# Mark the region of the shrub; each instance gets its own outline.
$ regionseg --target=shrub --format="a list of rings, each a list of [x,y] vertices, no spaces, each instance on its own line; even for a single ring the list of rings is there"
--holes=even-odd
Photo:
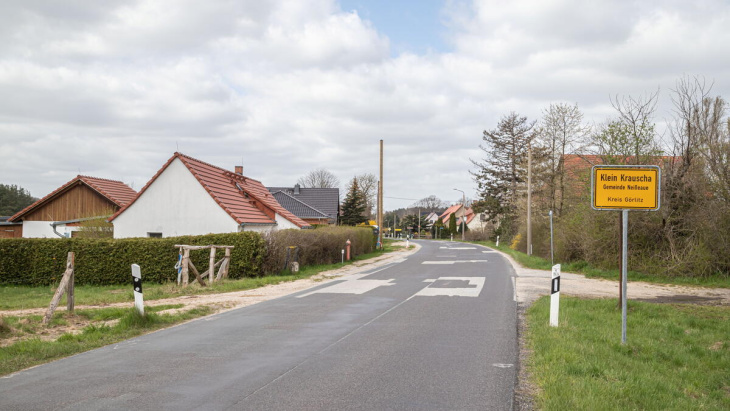
[[[98,285],[123,284],[131,281],[131,263],[140,265],[144,280],[159,283],[177,280],[177,272],[174,267],[178,258],[178,249],[173,246],[177,244],[202,245],[233,245],[229,277],[234,278],[260,275],[265,254],[265,243],[260,234],[249,232],[238,233],[216,234],[164,238],[96,239],[75,238],[65,239],[0,239],[0,284],[11,285],[48,285],[58,283],[65,269],[67,252],[75,251],[75,283],[81,285],[87,284]],[[208,267],[209,252],[193,251],[190,256],[195,265],[202,271]],[[216,256],[219,260],[224,254],[220,249]]]
[[[372,229],[368,227],[364,228],[339,226],[335,227],[330,226],[311,230],[282,230],[269,233],[265,235],[266,247],[266,256],[263,267],[265,273],[277,273],[283,270],[285,265],[288,247],[293,246],[299,247],[298,255],[300,266],[310,265],[331,264],[341,261],[341,251],[345,246],[347,240],[351,240],[351,256],[356,256],[374,251],[374,237]]]

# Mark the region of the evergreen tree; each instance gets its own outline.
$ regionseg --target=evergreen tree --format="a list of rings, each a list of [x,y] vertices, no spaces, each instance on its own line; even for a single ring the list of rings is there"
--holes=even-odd
[[[480,149],[486,154],[482,162],[471,160],[477,169],[471,173],[478,186],[478,190],[480,197],[479,206],[493,221],[501,217],[502,223],[511,226],[510,221],[516,217],[520,189],[526,180],[526,171],[528,147],[535,134],[534,128],[535,122],[528,122],[526,118],[513,112],[500,120],[496,129],[489,131],[484,130],[483,139],[486,145],[480,145]]]
[[[441,219],[437,218],[435,222],[432,225],[432,232],[433,238],[444,238],[445,235],[449,235],[445,232],[444,225]]]
[[[449,223],[448,227],[450,232],[450,234],[455,234],[459,231],[457,231],[456,218],[455,213],[452,213],[449,217]]]
[[[36,201],[38,200],[31,196],[29,192],[25,189],[16,185],[10,185],[0,184],[0,216],[11,216]]]
[[[367,222],[367,218],[364,214],[366,210],[366,200],[364,195],[360,189],[357,178],[353,178],[351,182],[350,187],[341,208],[342,210],[341,224],[354,226],[360,223]]]

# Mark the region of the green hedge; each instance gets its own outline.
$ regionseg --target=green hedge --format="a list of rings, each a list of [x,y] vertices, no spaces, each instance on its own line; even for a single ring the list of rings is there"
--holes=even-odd
[[[229,277],[236,278],[261,275],[266,249],[264,240],[260,234],[251,232],[215,234],[199,236],[184,236],[158,239],[146,238],[114,239],[0,239],[0,285],[48,285],[58,283],[65,269],[67,253],[71,251],[75,252],[75,283],[80,285],[87,284],[100,285],[123,284],[131,281],[131,263],[140,265],[144,281],[161,283],[176,280],[177,272],[174,267],[178,258],[178,251],[174,244],[205,245],[233,245]],[[191,258],[200,272],[208,268],[209,251],[191,251]],[[220,259],[224,252],[219,249],[215,259]]]

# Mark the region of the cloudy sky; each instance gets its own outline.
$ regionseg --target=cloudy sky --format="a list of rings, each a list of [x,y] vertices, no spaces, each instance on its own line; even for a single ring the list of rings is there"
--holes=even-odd
[[[601,122],[613,115],[609,96],[640,95],[660,90],[657,123],[671,116],[671,90],[682,75],[701,75],[714,82],[713,93],[730,99],[730,3],[726,0],[606,1],[600,0],[454,1],[320,0],[190,0],[90,1],[0,0],[0,183],[21,185],[39,198],[79,174],[121,180],[139,190],[176,150],[227,169],[243,163],[246,175],[271,186],[292,185],[309,170],[326,167],[345,183],[356,174],[378,172],[378,141],[385,140],[385,210],[403,207],[432,193],[449,202],[461,198],[455,187],[475,198],[469,158],[481,159],[479,147],[483,130],[494,128],[501,117],[513,111],[537,120],[551,102],[577,103],[589,122]]]

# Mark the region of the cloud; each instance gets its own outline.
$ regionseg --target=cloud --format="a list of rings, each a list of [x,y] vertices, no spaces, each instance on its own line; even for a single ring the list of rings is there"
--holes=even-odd
[[[610,95],[637,94],[662,88],[661,116],[669,110],[667,93],[681,74],[702,74],[717,81],[714,93],[727,95],[730,6],[720,0],[698,2],[526,1],[445,1],[443,13],[453,51],[391,54],[395,43],[363,16],[341,9],[335,0],[225,1],[117,1],[97,4],[80,1],[2,3],[0,9],[0,139],[2,183],[19,184],[40,197],[80,173],[133,182],[139,189],[176,150],[229,169],[243,162],[247,174],[270,185],[290,185],[311,169],[323,167],[333,171],[344,184],[355,174],[378,172],[378,140],[385,139],[386,187],[392,197],[421,198],[434,193],[445,200],[459,199],[458,187],[473,195],[469,158],[479,158],[482,130],[494,128],[502,115],[514,110],[535,120],[552,101],[577,102],[590,121],[600,121],[613,114],[608,99]],[[410,201],[386,201],[386,209],[409,205]]]

